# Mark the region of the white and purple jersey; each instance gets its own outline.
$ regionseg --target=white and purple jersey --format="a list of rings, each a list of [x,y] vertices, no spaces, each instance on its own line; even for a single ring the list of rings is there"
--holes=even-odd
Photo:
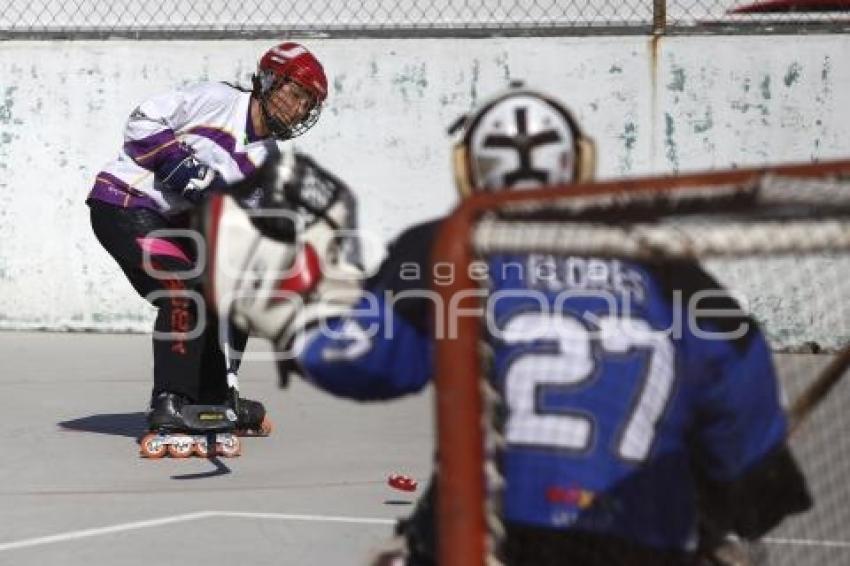
[[[257,138],[249,114],[251,93],[223,83],[207,81],[148,99],[131,113],[125,129],[123,147],[117,158],[109,163],[99,172],[88,198],[126,207],[147,207],[169,215],[176,214],[193,207],[192,203],[178,193],[163,186],[156,172],[168,170],[190,155],[202,163],[214,168],[228,184],[244,179],[259,167],[273,149],[274,142]]]

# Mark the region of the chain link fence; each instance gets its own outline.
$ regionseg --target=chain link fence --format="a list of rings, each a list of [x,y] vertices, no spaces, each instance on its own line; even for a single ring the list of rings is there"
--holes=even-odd
[[[359,2],[344,0],[315,0],[303,2],[282,2],[278,0],[248,0],[238,3],[225,0],[147,0],[6,0],[0,10],[0,39],[57,37],[76,38],[107,37],[253,37],[289,35],[348,36],[379,35],[467,35],[619,33],[774,32],[791,28],[795,31],[810,27],[826,31],[845,31],[850,29],[850,13],[832,12],[797,12],[778,14],[734,15],[729,12],[746,4],[748,0],[366,0]]]

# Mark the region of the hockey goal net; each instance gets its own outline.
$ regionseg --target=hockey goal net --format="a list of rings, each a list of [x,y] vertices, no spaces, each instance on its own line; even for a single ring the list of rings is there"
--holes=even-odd
[[[489,278],[474,266],[498,254],[523,254],[541,257],[603,257],[657,263],[696,259],[725,287],[731,291],[764,330],[789,404],[792,448],[803,468],[816,504],[811,511],[788,519],[758,543],[739,546],[741,564],[850,564],[850,420],[846,407],[850,394],[850,380],[842,380],[850,332],[850,161],[596,183],[532,191],[481,195],[464,202],[442,226],[432,261],[451,268],[452,282],[434,286],[441,298],[437,321],[441,328],[437,333],[438,536],[441,566],[503,564],[501,496],[507,484],[499,462],[506,444],[503,426],[507,409],[501,386],[495,386],[489,371],[492,352],[485,335]]]

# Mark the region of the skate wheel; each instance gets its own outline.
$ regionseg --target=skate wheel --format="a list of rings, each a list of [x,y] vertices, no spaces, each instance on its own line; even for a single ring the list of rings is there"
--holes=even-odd
[[[231,435],[222,442],[217,443],[217,447],[218,453],[225,457],[238,457],[241,453],[241,443],[238,436],[234,435]]]
[[[209,457],[208,444],[206,439],[199,441],[195,443],[193,448],[194,452],[198,457],[205,458]]]
[[[266,416],[257,428],[240,429],[234,432],[241,437],[264,437],[269,436],[273,429],[273,422]]]
[[[262,421],[260,425],[258,435],[264,437],[270,435],[273,430],[273,424],[271,420],[266,415]]]
[[[162,439],[158,433],[148,433],[140,440],[140,457],[155,459],[162,458],[166,453],[168,448],[162,441]]]
[[[187,435],[174,435],[172,438],[172,443],[169,444],[167,449],[169,454],[172,458],[188,458],[192,453],[194,444],[192,438]]]

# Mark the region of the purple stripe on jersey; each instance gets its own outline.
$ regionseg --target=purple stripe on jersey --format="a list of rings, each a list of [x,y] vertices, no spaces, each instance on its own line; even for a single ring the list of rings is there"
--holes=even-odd
[[[111,185],[123,192],[132,194],[137,192],[135,191],[121,179],[109,173],[101,171],[96,175],[96,185],[99,183],[106,183],[107,185]]]
[[[126,208],[137,208],[141,207],[159,211],[160,208],[151,198],[135,191],[119,179],[105,172],[101,172],[97,176],[95,183],[88,196],[86,201],[95,200]]]
[[[239,168],[240,172],[246,177],[256,170],[255,165],[251,162],[246,153],[235,151],[236,142],[234,137],[229,133],[219,129],[208,127],[198,126],[189,130],[188,133],[207,138],[229,153],[234,160]]]
[[[189,155],[188,151],[179,144],[172,130],[164,130],[142,139],[125,142],[124,150],[137,164],[150,170],[156,170],[162,163],[180,161]]]

